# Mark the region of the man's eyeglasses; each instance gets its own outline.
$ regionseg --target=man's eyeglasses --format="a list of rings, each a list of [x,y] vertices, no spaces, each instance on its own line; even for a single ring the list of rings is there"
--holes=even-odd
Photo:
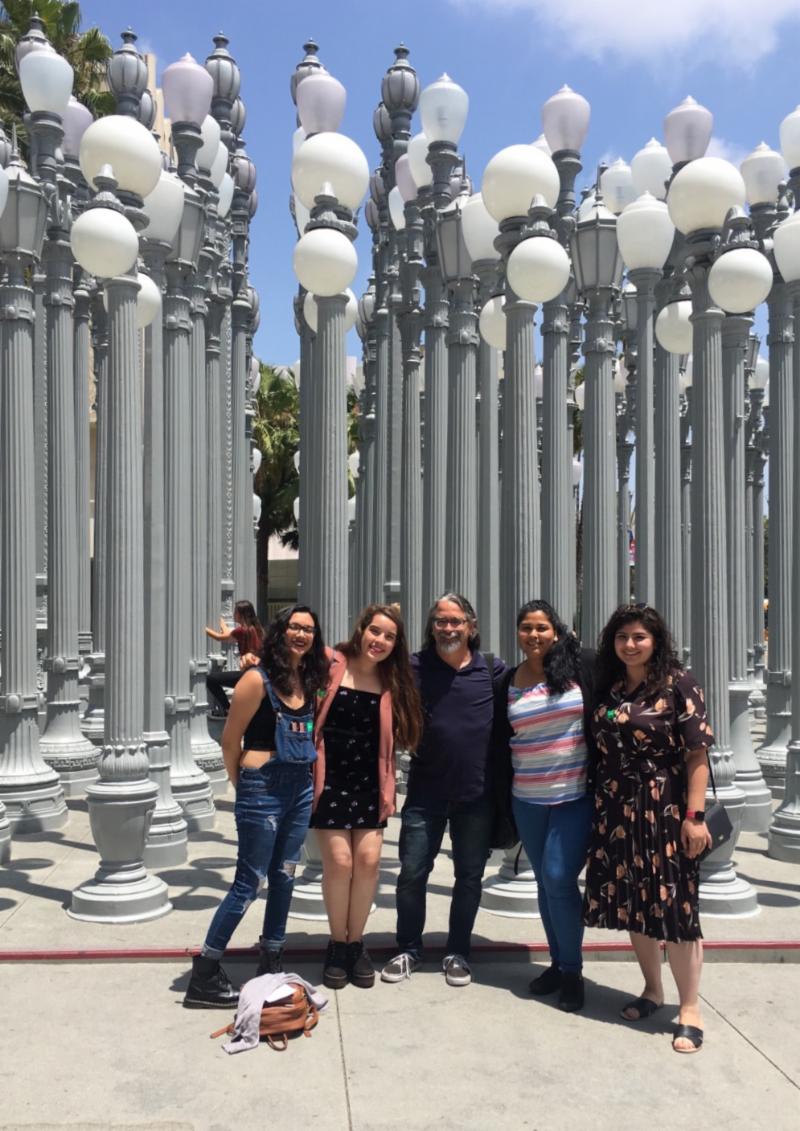
[[[466,618],[446,617],[438,617],[433,620],[434,626],[439,629],[444,629],[449,627],[456,628],[460,628],[466,624]]]
[[[290,623],[286,627],[286,631],[297,635],[314,636],[315,632],[315,628],[300,624]]]

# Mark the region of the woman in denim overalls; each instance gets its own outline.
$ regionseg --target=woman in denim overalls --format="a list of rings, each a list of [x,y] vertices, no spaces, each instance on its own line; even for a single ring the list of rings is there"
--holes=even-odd
[[[329,667],[316,614],[303,605],[281,611],[266,632],[260,665],[244,674],[236,688],[221,741],[227,774],[236,788],[235,817],[239,842],[236,871],[232,887],[216,911],[200,955],[193,959],[192,975],[183,1005],[190,1008],[229,1008],[237,1003],[238,993],[219,964],[228,943],[245,912],[266,882],[267,894],[258,974],[281,972],[281,954],[296,868],[309,822],[313,796],[312,767],[316,754],[313,738],[314,712],[318,693],[327,685]]]

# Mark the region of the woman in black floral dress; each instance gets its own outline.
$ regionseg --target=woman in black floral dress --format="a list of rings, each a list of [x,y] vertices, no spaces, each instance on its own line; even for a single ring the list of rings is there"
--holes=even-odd
[[[591,722],[599,757],[592,842],[587,863],[585,907],[586,925],[628,931],[646,983],[640,997],[624,1005],[621,1016],[632,1022],[648,1017],[664,1004],[659,944],[664,939],[680,999],[679,1024],[672,1043],[676,1052],[697,1052],[703,1041],[698,995],[702,958],[702,937],[698,915],[699,855],[711,841],[704,819],[704,801],[708,775],[707,750],[713,743],[702,690],[680,664],[662,616],[649,607],[623,606],[614,613],[601,635],[597,658],[596,699]]]

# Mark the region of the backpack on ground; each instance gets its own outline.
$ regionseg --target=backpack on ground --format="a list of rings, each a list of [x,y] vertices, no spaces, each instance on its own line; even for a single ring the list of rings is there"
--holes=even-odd
[[[274,1004],[265,1004],[262,1009],[259,1027],[259,1038],[267,1041],[271,1048],[277,1051],[284,1051],[288,1046],[289,1035],[301,1033],[307,1037],[311,1037],[311,1031],[319,1022],[319,1012],[302,986],[295,984],[286,987],[292,991],[287,997]],[[211,1039],[233,1034],[235,1029],[235,1022],[228,1025],[211,1034]]]

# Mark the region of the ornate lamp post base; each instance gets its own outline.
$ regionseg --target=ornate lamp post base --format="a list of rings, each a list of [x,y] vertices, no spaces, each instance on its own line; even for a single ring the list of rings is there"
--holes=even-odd
[[[787,751],[786,768],[786,790],[784,802],[775,813],[768,835],[768,855],[775,859],[800,865],[800,746],[796,743],[791,743]]]
[[[10,833],[10,826],[6,816],[5,808],[0,800],[0,864],[5,865],[10,858],[11,854]]]
[[[772,815],[771,793],[765,782],[753,749],[750,730],[749,707],[752,686],[750,682],[733,682],[729,685],[731,722],[731,743],[734,751],[735,785],[745,793],[745,806],[741,831],[750,832],[764,832],[769,828]]]
[[[188,828],[180,806],[172,795],[169,780],[169,737],[165,731],[144,733],[150,767],[150,778],[158,790],[155,806],[146,836],[143,859],[145,866],[156,871],[185,862],[187,857],[187,840]]]
[[[157,790],[154,784],[145,780],[129,782],[106,781],[91,785],[86,789],[93,838],[100,854],[100,866],[95,876],[73,892],[69,916],[79,920],[112,923],[140,922],[158,918],[173,910],[164,881],[147,873],[141,855],[146,835],[155,806]]]
[[[767,737],[764,744],[757,750],[757,756],[766,783],[775,799],[782,799],[784,795],[786,769],[787,747],[791,737],[791,677],[784,672],[768,671],[766,689],[767,715]]]
[[[733,826],[733,833],[729,841],[707,857],[700,866],[700,916],[741,917],[750,917],[760,913],[755,890],[746,880],[738,876],[731,857],[743,826],[745,811],[744,796],[737,781],[735,785],[718,786],[718,798],[724,805]],[[714,761],[715,774],[718,780],[727,775],[722,763],[730,760],[730,751],[718,751]]]
[[[315,831],[311,828],[306,836],[302,851],[302,856],[306,867],[294,887],[289,918],[314,921],[325,921],[327,917],[322,891],[322,862]]]
[[[485,881],[481,901],[481,909],[490,913],[504,917],[527,918],[538,915],[538,888],[532,869],[524,850],[520,853],[517,873],[514,866],[519,846],[515,846],[505,851],[503,861],[497,874]]]

